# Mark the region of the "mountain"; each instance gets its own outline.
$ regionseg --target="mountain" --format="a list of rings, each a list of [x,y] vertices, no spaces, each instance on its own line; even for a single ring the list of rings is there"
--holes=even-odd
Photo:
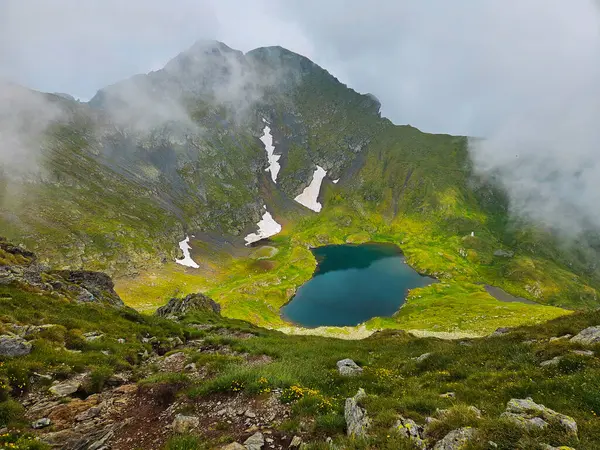
[[[331,243],[378,241],[398,243],[412,266],[443,281],[416,294],[393,319],[373,320],[368,328],[396,327],[485,334],[502,325],[536,322],[557,316],[558,311],[497,302],[483,288],[486,283],[537,302],[572,309],[596,307],[600,274],[594,261],[598,253],[591,246],[561,243],[561,237],[537,225],[510,217],[507,196],[490,180],[479,179],[472,171],[466,137],[427,134],[407,125],[399,126],[380,116],[380,103],[373,95],[357,93],[308,59],[280,47],[259,48],[244,54],[219,42],[201,41],[171,60],[163,69],[131,78],[100,90],[89,103],[80,103],[66,96],[38,93],[14,85],[1,89],[11,102],[3,102],[0,125],[3,147],[20,151],[2,152],[0,228],[9,239],[39,254],[40,261],[66,269],[102,270],[117,277],[117,290],[128,304],[150,310],[162,305],[169,296],[204,290],[222,305],[224,315],[278,328],[288,326],[279,316],[279,309],[314,271],[316,262],[307,247]],[[244,241],[267,211],[284,230],[270,239],[277,249],[270,259],[257,259]],[[295,201],[312,182],[317,169],[325,177],[316,200],[324,207],[317,213]],[[188,235],[195,267],[180,267],[173,262],[182,256],[177,244]],[[273,140],[274,153],[270,157],[261,138]],[[444,312],[432,326],[429,310]],[[14,154],[27,154],[27,162],[17,160]],[[273,161],[280,165],[279,173],[271,170]]]
[[[156,72],[138,75],[100,90],[87,104],[65,94],[40,93],[12,84],[0,84],[0,235],[0,292],[0,447],[28,449],[281,449],[285,448],[420,449],[511,449],[599,448],[600,408],[598,236],[596,230],[571,241],[543,225],[512,216],[509,199],[493,178],[483,179],[472,170],[468,137],[428,134],[408,125],[398,126],[381,116],[379,99],[355,92],[310,60],[280,47],[259,48],[244,54],[219,42],[200,41]],[[413,268],[438,280],[408,293],[405,304],[391,317],[375,317],[357,327],[300,328],[284,320],[279,311],[314,273],[317,263],[310,249],[324,244],[395,243]]]

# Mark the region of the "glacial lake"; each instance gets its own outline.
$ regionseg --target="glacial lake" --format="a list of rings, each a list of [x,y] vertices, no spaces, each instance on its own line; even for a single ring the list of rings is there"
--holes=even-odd
[[[312,249],[318,263],[317,268],[312,278],[298,289],[297,294],[281,309],[283,319],[305,327],[332,326],[354,326],[376,316],[392,316],[404,302],[409,289],[426,286],[434,282],[432,278],[421,275],[405,263],[404,257],[400,249],[392,244],[369,243],[358,245],[339,245],[325,246]]]

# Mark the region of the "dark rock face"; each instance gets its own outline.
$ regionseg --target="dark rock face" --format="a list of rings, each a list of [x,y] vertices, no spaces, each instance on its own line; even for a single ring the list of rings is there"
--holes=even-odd
[[[45,265],[37,263],[35,254],[11,244],[0,238],[0,285],[15,285],[26,286],[34,290],[80,302],[90,302],[101,303],[113,306],[122,307],[124,303],[114,289],[114,283],[106,273],[86,271],[53,271]]]
[[[2,256],[1,252],[14,257],[20,257],[25,260],[26,260],[26,264],[29,264],[35,260],[35,256],[34,253],[8,243],[4,237],[0,237],[0,257]],[[0,265],[5,265],[1,262],[0,260]]]
[[[172,298],[167,304],[156,311],[156,314],[161,317],[176,316],[185,314],[194,311],[202,311],[211,312],[216,314],[220,314],[221,309],[220,305],[210,298],[200,293],[196,294],[191,294],[183,298]]]
[[[78,300],[83,301],[98,301],[117,306],[124,306],[123,302],[115,291],[113,281],[107,274],[99,272],[83,271],[56,271],[55,274],[69,283],[71,283],[82,289],[78,296]]]

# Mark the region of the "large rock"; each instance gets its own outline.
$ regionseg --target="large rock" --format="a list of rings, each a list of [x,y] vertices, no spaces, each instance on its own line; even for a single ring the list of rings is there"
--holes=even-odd
[[[265,442],[263,434],[259,432],[256,432],[247,439],[244,443],[245,448],[248,450],[261,450],[265,444]]]
[[[469,427],[464,427],[452,431],[446,435],[443,439],[437,442],[433,448],[433,450],[459,450],[465,448],[468,443],[472,440],[476,432],[476,429]]]
[[[106,274],[101,272],[83,271],[55,271],[50,273],[62,278],[72,290],[77,289],[77,300],[83,302],[95,302],[104,303],[119,307],[124,306],[124,303],[114,289],[114,284],[111,278]]]
[[[2,335],[0,338],[0,356],[13,357],[22,356],[26,355],[30,353],[32,349],[32,344],[21,337],[15,336]]]
[[[359,405],[359,402],[366,397],[365,391],[361,388],[354,397],[346,399],[344,412],[347,429],[347,435],[349,436],[360,437],[365,435],[370,424],[370,419],[368,418],[366,410]]]
[[[157,315],[162,317],[179,316],[194,311],[201,311],[219,314],[221,309],[220,305],[210,298],[200,293],[196,294],[191,294],[183,298],[173,298],[165,305],[159,308],[156,312]]]
[[[172,428],[175,433],[185,433],[190,431],[199,426],[200,422],[199,418],[195,416],[186,416],[179,413],[175,418],[172,424]]]
[[[416,448],[424,450],[426,449],[426,444],[423,438],[423,427],[419,426],[411,419],[400,417],[394,426],[394,430],[401,436],[405,438],[410,440]]]
[[[512,399],[508,402],[506,410],[501,416],[515,424],[516,426],[530,430],[543,429],[549,426],[549,424],[553,424],[561,428],[568,436],[577,437],[577,425],[574,419],[568,416],[559,413],[542,405],[536,403],[530,398],[524,399]]]
[[[584,345],[589,345],[600,344],[600,326],[594,326],[585,329],[569,340],[574,343],[578,343]]]
[[[345,376],[354,376],[363,374],[363,369],[359,366],[351,359],[344,359],[337,362],[338,372],[339,370],[340,375]]]
[[[54,395],[58,397],[65,397],[73,394],[78,391],[82,384],[82,380],[80,376],[79,378],[70,379],[54,385],[49,388],[49,392]]]

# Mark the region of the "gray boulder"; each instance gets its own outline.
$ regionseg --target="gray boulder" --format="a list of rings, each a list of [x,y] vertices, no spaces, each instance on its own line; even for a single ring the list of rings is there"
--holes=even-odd
[[[244,445],[247,450],[261,450],[265,444],[265,442],[263,434],[259,432],[257,432],[244,441]]]
[[[540,362],[540,367],[550,367],[557,366],[563,358],[562,356],[557,356],[549,360],[543,361],[541,364]]]
[[[511,258],[514,256],[514,252],[512,251],[508,251],[500,249],[496,250],[495,250],[493,254],[494,256],[499,257]]]
[[[40,429],[45,428],[51,425],[51,420],[48,418],[41,418],[32,423],[31,425],[33,429]]]
[[[241,444],[237,442],[233,442],[222,447],[220,447],[220,450],[246,450],[246,447],[245,447]]]
[[[416,448],[424,450],[426,449],[426,444],[423,438],[423,427],[419,426],[411,419],[407,419],[401,416],[395,424],[393,428],[399,435],[406,439],[410,440]]]
[[[345,376],[355,376],[363,374],[363,369],[359,366],[351,359],[344,359],[337,362],[338,371],[340,375]]]
[[[544,429],[550,424],[554,424],[561,428],[568,436],[577,437],[577,424],[573,418],[559,413],[542,405],[536,403],[530,398],[524,399],[512,399],[508,402],[506,410],[501,416],[515,424],[516,426],[530,430],[540,429]]]
[[[58,397],[65,397],[73,394],[78,391],[82,384],[82,380],[79,378],[68,380],[54,385],[49,388],[49,392],[54,395]]]
[[[420,363],[432,356],[432,353],[425,353],[415,358],[411,358],[414,360],[418,363]]]
[[[156,314],[161,317],[169,318],[171,316],[176,316],[183,315],[189,312],[196,311],[200,311],[211,312],[216,314],[220,314],[221,308],[219,304],[204,294],[199,293],[197,294],[191,294],[183,298],[173,298],[165,305],[157,309]]]
[[[472,440],[475,435],[477,430],[473,428],[469,427],[464,427],[452,431],[446,435],[443,439],[439,441],[434,445],[433,450],[458,450],[462,449]]]
[[[32,344],[24,339],[20,337],[16,336],[2,335],[0,338],[0,356],[13,357],[28,355],[32,349]]]
[[[584,345],[589,345],[600,344],[600,326],[595,326],[593,327],[588,327],[572,338],[571,337],[570,342],[574,343],[578,343]]]
[[[179,413],[175,418],[172,424],[172,428],[175,433],[186,433],[199,426],[200,422],[199,418],[195,416],[186,416]]]
[[[365,391],[361,388],[354,397],[346,399],[344,413],[347,429],[347,435],[349,436],[360,437],[365,436],[371,420],[368,418],[366,410],[359,405],[359,402],[366,397]]]

